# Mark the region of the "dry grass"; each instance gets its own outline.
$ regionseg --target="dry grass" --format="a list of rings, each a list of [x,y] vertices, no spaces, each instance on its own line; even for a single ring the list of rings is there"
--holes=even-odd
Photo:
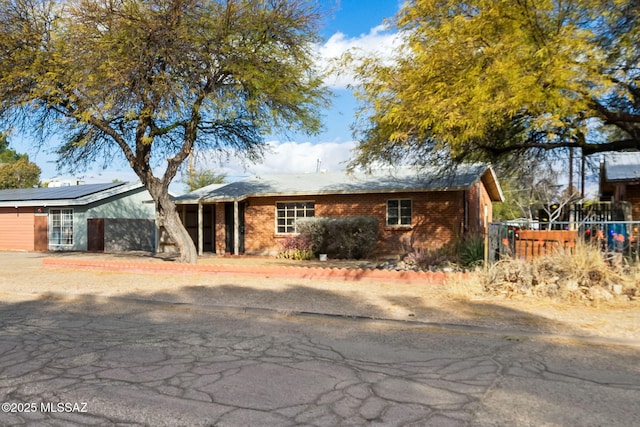
[[[640,297],[640,272],[638,268],[627,265],[622,258],[614,255],[606,256],[596,247],[580,243],[570,251],[563,251],[526,261],[513,259],[502,260],[489,267],[479,278],[485,292],[495,295],[499,294],[509,297],[515,295],[546,297],[567,301],[588,301],[595,304],[614,301],[626,301]]]
[[[478,272],[465,279],[451,279],[446,282],[445,288],[449,297],[455,301],[471,301],[485,294],[484,288],[483,273]]]

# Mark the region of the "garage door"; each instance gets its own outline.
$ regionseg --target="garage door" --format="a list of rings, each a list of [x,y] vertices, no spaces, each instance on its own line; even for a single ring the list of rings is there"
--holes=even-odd
[[[27,207],[23,208],[0,208],[0,250],[34,250],[34,211],[33,207]]]

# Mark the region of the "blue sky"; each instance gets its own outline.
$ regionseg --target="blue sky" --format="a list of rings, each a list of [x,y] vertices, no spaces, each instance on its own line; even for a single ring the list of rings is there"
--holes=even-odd
[[[391,18],[398,12],[398,2],[394,0],[374,0],[370,1],[362,0],[339,0],[335,4],[322,33],[328,44],[337,40],[341,40],[345,46],[371,43],[375,43],[376,38],[373,34],[375,29],[381,25],[385,19]],[[332,108],[327,112],[329,116],[326,121],[327,131],[320,136],[322,140],[328,141],[351,140],[351,133],[349,127],[353,119],[353,114],[356,104],[348,89],[340,87],[333,89],[338,99],[335,99]]]
[[[332,105],[325,113],[324,121],[325,127],[321,134],[312,136],[291,135],[287,138],[281,134],[267,138],[270,150],[260,164],[244,164],[241,160],[231,159],[221,163],[203,153],[195,157],[197,167],[211,168],[224,173],[232,180],[244,176],[256,174],[292,172],[314,172],[319,162],[321,169],[332,170],[343,169],[354,146],[350,127],[354,119],[356,103],[343,81],[328,82],[335,95]],[[380,28],[385,18],[391,18],[398,12],[399,0],[332,0],[323,4],[330,10],[321,31],[325,42],[319,48],[324,58],[337,55],[347,49],[356,46],[361,49],[370,50],[388,49],[393,41],[393,34]],[[46,183],[53,180],[68,181],[79,179],[87,183],[109,182],[115,179],[129,181],[138,179],[124,161],[114,161],[110,168],[103,170],[97,165],[92,170],[59,176],[55,170],[54,157],[47,153],[47,148],[37,151],[18,135],[12,135],[10,139],[12,148],[29,154],[32,161],[36,162],[42,169],[41,180]],[[178,192],[183,189],[181,185],[174,182],[171,190]]]

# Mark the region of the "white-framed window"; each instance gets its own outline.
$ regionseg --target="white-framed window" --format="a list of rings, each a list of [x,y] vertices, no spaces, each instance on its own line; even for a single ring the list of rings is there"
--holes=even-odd
[[[49,245],[73,245],[73,209],[49,209]]]
[[[387,226],[410,226],[412,223],[412,203],[411,199],[397,199],[393,200],[387,200]]]
[[[276,234],[297,233],[296,220],[300,218],[307,218],[315,216],[315,203],[312,201],[306,201],[302,202],[276,202]]]

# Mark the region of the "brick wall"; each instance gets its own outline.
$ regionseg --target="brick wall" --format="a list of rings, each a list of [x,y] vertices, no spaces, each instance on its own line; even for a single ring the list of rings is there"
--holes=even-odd
[[[484,217],[485,213],[485,205],[487,208],[487,214],[488,222],[492,222],[492,202],[485,186],[480,183],[476,183],[467,191],[468,207],[468,234],[475,235],[484,234],[486,226]]]
[[[370,216],[378,218],[380,226],[380,242],[379,247],[381,254],[393,254],[406,252],[410,247],[429,249],[435,249],[445,245],[461,235],[464,221],[464,191],[446,192],[378,194],[354,194],[321,196],[252,198],[248,200],[245,213],[245,249],[247,254],[277,254],[282,241],[289,236],[275,234],[275,202],[302,201],[315,201],[315,217]],[[390,199],[412,199],[412,226],[386,226],[386,202]],[[223,209],[217,208],[216,240],[218,253],[224,253],[224,220]]]

